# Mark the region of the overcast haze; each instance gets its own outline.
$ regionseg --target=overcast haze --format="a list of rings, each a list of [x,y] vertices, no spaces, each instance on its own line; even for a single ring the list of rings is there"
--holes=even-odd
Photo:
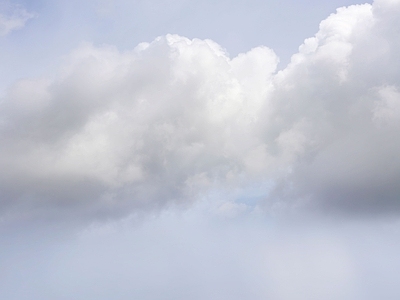
[[[375,299],[399,299],[400,201],[400,59],[400,0],[379,0],[369,3],[342,1],[318,2],[220,1],[215,3],[187,1],[38,1],[2,1],[0,7],[0,250],[0,294],[5,299]]]

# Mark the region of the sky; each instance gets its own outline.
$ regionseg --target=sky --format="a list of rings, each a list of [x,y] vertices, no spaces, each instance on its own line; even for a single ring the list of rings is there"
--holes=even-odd
[[[400,233],[400,141],[399,137],[400,121],[400,0],[350,1],[191,1],[187,0],[159,1],[92,0],[84,1],[0,1],[0,295],[6,299],[171,299],[220,300],[259,299],[278,300],[327,299],[399,299]]]

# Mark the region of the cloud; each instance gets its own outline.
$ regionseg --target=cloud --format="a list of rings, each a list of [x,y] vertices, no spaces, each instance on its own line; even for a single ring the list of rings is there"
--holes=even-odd
[[[35,17],[35,14],[27,11],[21,6],[17,5],[12,5],[7,2],[1,5],[0,18],[0,36],[4,36],[15,30],[19,30],[19,29],[23,28],[28,20]]]
[[[147,218],[139,226],[126,220],[92,226],[77,236],[63,236],[56,225],[34,230],[30,229],[16,235],[0,234],[0,242],[3,246],[0,258],[0,292],[8,299],[116,299],[238,299],[328,299],[376,299],[377,295],[384,295],[386,299],[398,298],[400,291],[397,285],[400,243],[398,235],[399,223],[373,220],[332,223],[324,221],[282,224],[264,216],[231,219],[227,222],[209,214],[205,214],[195,205],[186,211],[166,210],[155,218]]]
[[[301,122],[307,122],[308,126],[302,132],[309,144],[292,166],[292,172],[275,192],[282,198],[301,199],[308,206],[353,213],[387,213],[391,211],[398,211],[398,184],[400,164],[397,154],[400,145],[397,141],[395,133],[398,127],[396,106],[400,99],[397,92],[399,84],[398,62],[395,57],[400,45],[392,41],[397,40],[397,34],[392,30],[395,20],[393,15],[399,12],[399,5],[391,2],[381,1],[372,5],[354,6],[340,9],[320,24],[320,30],[314,38],[306,40],[299,53],[293,56],[291,65],[276,76],[275,92],[272,96],[279,107],[277,111],[282,118],[281,125],[292,127]]]
[[[2,126],[1,131],[3,143],[1,147],[3,171],[1,178],[3,208],[31,211],[53,209],[95,215],[122,213],[137,208],[150,208],[161,207],[171,202],[193,201],[202,190],[227,181],[225,177],[235,178],[240,168],[240,157],[258,143],[249,133],[265,96],[269,92],[268,80],[276,67],[277,59],[271,50],[261,47],[230,61],[221,47],[211,41],[191,40],[169,34],[149,44],[141,44],[133,51],[121,53],[112,47],[97,48],[87,44],[73,52],[58,79],[50,80],[24,80],[16,83],[3,101],[1,110]],[[254,64],[258,73],[253,80],[249,64]]]
[[[370,5],[357,5],[339,9],[320,24],[319,33],[305,41],[286,69],[276,73],[278,58],[270,48],[258,47],[232,58],[217,44],[209,40],[189,39],[175,35],[160,37],[150,43],[142,43],[131,51],[121,52],[111,46],[96,47],[86,43],[71,53],[59,75],[49,79],[27,79],[16,82],[2,100],[0,110],[0,191],[0,202],[3,220],[38,218],[106,218],[125,215],[138,210],[155,210],[172,205],[185,205],[219,191],[251,190],[255,182],[265,186],[262,204],[269,212],[275,208],[328,210],[343,213],[398,213],[400,208],[397,201],[400,164],[398,157],[400,145],[397,138],[399,90],[399,32],[395,30],[400,12],[400,3],[382,0]]]

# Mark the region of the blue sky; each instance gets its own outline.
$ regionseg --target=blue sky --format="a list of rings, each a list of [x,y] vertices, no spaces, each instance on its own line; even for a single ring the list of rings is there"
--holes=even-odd
[[[398,299],[399,249],[400,141],[400,91],[399,38],[400,2],[396,0],[378,0],[368,3],[349,1],[219,1],[215,2],[91,0],[87,1],[2,1],[0,7],[0,293],[7,299],[271,299]]]

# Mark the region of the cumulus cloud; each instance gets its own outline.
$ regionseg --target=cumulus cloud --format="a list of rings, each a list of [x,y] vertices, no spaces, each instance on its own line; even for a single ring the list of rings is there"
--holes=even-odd
[[[175,35],[160,37],[150,43],[142,43],[131,51],[121,52],[111,46],[96,47],[86,43],[71,53],[58,77],[51,79],[26,79],[15,83],[2,100],[0,110],[0,166],[1,207],[3,220],[40,216],[75,217],[109,217],[126,214],[135,210],[157,209],[174,204],[185,205],[220,190],[251,189],[255,181],[264,187],[262,204],[267,210],[301,208],[353,213],[398,212],[400,207],[397,200],[400,163],[398,156],[400,145],[397,136],[399,113],[399,32],[394,29],[399,27],[400,2],[381,0],[371,5],[357,5],[339,9],[320,24],[318,34],[304,41],[285,70],[276,72],[278,57],[267,47],[258,47],[232,58],[217,44],[209,40],[189,39]]]
[[[320,30],[314,38],[308,39],[293,58],[291,64],[274,78],[278,80],[273,97],[278,106],[285,126],[293,126],[299,122],[308,121],[308,128],[302,131],[309,144],[301,157],[292,165],[293,171],[283,182],[276,192],[283,198],[302,199],[303,203],[344,211],[371,213],[398,210],[398,180],[399,160],[396,154],[400,148],[396,136],[399,75],[396,57],[399,45],[392,42],[397,39],[393,29],[394,14],[398,13],[399,5],[393,2],[379,1],[372,5],[354,6],[339,9],[336,13],[321,23]]]
[[[35,14],[27,11],[26,9],[21,6],[15,5],[5,2],[0,5],[0,36],[4,36],[15,30],[18,30],[24,27],[27,21],[35,16]]]
[[[264,98],[271,88],[268,81],[276,67],[277,59],[271,50],[262,47],[230,60],[220,46],[211,41],[191,40],[178,36],[168,35],[148,44],[141,44],[131,52],[121,53],[112,47],[97,48],[90,45],[84,45],[72,53],[66,66],[56,80],[23,80],[12,86],[2,104],[2,163],[5,171],[2,175],[3,207],[22,207],[31,211],[63,207],[63,211],[71,210],[93,214],[110,214],[110,211],[121,212],[137,207],[160,207],[170,202],[190,201],[215,184],[235,179],[242,168],[239,160],[258,143],[251,133]],[[258,73],[254,74],[248,68],[254,64]]]

